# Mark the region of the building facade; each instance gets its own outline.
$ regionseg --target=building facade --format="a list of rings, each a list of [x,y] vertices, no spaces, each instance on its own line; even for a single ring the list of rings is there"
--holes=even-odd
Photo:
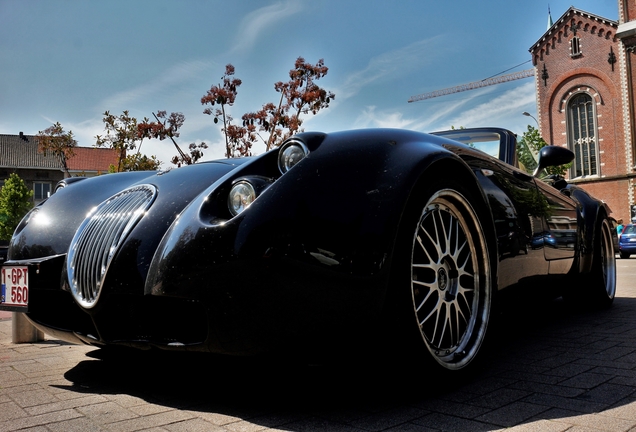
[[[612,217],[628,220],[636,215],[634,187],[636,183],[634,140],[634,92],[636,85],[631,70],[636,66],[632,46],[636,46],[636,0],[620,0],[619,23],[572,7],[563,14],[530,49],[535,72],[537,111],[541,134],[547,143],[570,148],[576,155],[568,174],[569,182],[580,186],[607,203],[613,212]],[[625,27],[634,24],[634,34],[628,34]]]
[[[47,198],[52,193],[57,182],[63,179],[66,175],[59,159],[50,153],[44,154],[38,151],[38,145],[36,136],[23,134],[22,132],[18,135],[10,135],[0,134],[0,187],[9,176],[14,172],[25,182],[26,186],[34,192],[33,197],[34,205]],[[118,155],[114,150],[88,147],[75,147],[75,155],[66,162],[71,176],[93,176],[107,173],[111,164],[116,165],[118,160]]]

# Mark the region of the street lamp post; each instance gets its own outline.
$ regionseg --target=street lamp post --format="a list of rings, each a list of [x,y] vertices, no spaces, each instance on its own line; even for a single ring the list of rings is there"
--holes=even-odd
[[[537,119],[528,112],[524,111],[522,114],[522,115],[530,117],[535,120],[535,121],[537,124],[537,128],[540,132],[540,127],[538,122]]]
[[[533,157],[536,163],[537,161],[538,163],[538,152],[532,148],[524,141],[524,145],[525,144],[527,149]],[[535,120],[535,121],[537,125],[537,130],[540,136],[541,134],[539,124],[536,118],[526,111],[525,110],[522,114],[522,115],[530,117]]]

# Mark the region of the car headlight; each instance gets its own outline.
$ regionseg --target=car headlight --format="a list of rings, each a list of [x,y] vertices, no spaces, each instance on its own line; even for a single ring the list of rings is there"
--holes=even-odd
[[[290,140],[283,144],[279,151],[278,164],[281,173],[285,173],[309,154],[309,150],[305,144],[296,140]]]
[[[228,196],[228,207],[232,216],[236,216],[245,210],[256,198],[256,192],[252,184],[247,181],[243,180],[234,184],[231,189]]]

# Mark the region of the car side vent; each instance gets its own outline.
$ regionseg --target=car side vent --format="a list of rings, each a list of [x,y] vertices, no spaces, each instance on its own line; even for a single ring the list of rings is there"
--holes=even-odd
[[[149,208],[156,197],[157,192],[154,186],[145,184],[129,188],[111,197],[102,203],[89,214],[77,231],[71,243],[67,260],[67,269],[70,286],[73,296],[80,305],[85,308],[92,308],[98,301],[106,274],[111,261],[128,234]]]

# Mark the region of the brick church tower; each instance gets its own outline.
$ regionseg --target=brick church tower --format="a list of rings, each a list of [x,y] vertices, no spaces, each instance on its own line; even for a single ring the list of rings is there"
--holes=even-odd
[[[607,203],[613,212],[612,216],[627,221],[636,215],[634,186],[636,185],[635,148],[636,53],[636,0],[619,0],[619,23],[572,7],[563,14],[530,49],[535,70],[537,109],[541,135],[550,144],[567,147],[575,153],[575,159],[568,174],[569,182],[580,186]]]

